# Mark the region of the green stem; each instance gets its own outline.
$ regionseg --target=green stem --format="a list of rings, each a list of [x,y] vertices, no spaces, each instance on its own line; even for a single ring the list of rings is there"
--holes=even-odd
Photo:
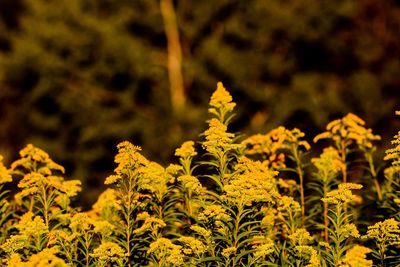
[[[367,152],[366,154],[366,158],[368,162],[369,166],[369,167],[374,184],[375,187],[377,192],[378,200],[381,201],[382,199],[382,193],[380,185],[377,178],[377,175],[373,162],[372,154]]]
[[[302,226],[304,226],[305,220],[305,205],[304,186],[304,175],[303,171],[301,167],[301,162],[300,157],[298,151],[298,145],[297,147],[294,143],[292,146],[292,152],[295,159],[296,165],[296,171],[299,177],[300,189],[300,194],[301,214],[301,218]]]
[[[48,203],[47,198],[46,189],[43,185],[42,187],[42,196],[43,200],[42,198],[43,204],[43,215],[45,220],[45,224],[47,228],[49,227],[49,223],[48,208]]]
[[[239,230],[240,218],[243,212],[243,208],[242,205],[239,205],[237,214],[236,215],[235,225],[234,236],[234,242],[233,247],[237,249],[238,241]],[[231,266],[236,266],[236,253],[235,251],[235,255],[232,262],[233,265]]]

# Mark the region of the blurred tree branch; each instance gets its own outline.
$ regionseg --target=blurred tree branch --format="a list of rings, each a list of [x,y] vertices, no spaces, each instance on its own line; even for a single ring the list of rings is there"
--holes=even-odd
[[[182,52],[179,38],[178,27],[176,19],[176,15],[172,0],[160,0],[160,8],[164,23],[165,31],[166,36],[168,44],[168,71],[170,86],[171,102],[174,114],[179,114],[179,111],[183,110],[186,102],[184,90],[182,70]]]

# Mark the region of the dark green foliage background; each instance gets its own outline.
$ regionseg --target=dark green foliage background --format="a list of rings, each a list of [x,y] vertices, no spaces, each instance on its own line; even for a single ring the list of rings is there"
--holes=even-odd
[[[248,133],[263,132],[279,125],[298,127],[307,132],[309,140],[325,127],[326,123],[349,112],[353,112],[367,121],[369,127],[384,137],[386,147],[400,125],[393,122],[395,110],[400,108],[400,5],[399,1],[347,0],[330,1],[294,0],[285,1],[239,0],[200,1],[184,0],[175,2],[183,55],[183,71],[187,100],[187,104],[184,114],[173,114],[170,101],[168,76],[166,64],[167,44],[158,1],[152,0],[0,0],[0,152],[9,162],[17,157],[15,153],[27,143],[33,143],[49,152],[52,157],[66,167],[68,176],[84,180],[83,188],[98,188],[103,182],[105,176],[114,168],[113,159],[116,144],[125,138],[142,147],[146,156],[163,164],[172,158],[174,149],[187,139],[196,139],[205,127],[207,103],[219,80],[229,89],[238,105],[237,114],[232,130]],[[92,201],[98,190],[86,191],[85,201]]]

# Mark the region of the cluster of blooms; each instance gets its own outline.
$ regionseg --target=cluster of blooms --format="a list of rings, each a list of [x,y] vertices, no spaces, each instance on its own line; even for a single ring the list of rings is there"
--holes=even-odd
[[[364,122],[352,113],[327,125],[327,131],[317,136],[314,141],[326,138],[333,140],[332,146],[325,148],[320,156],[310,159],[314,167],[311,177],[319,182],[313,183],[319,195],[309,202],[304,200],[306,169],[302,163],[302,153],[310,149],[303,132],[279,127],[263,135],[258,134],[241,141],[228,128],[235,104],[222,83],[218,83],[217,88],[211,98],[209,112],[214,115],[204,133],[204,155],[195,150],[195,141],[186,141],[174,152],[180,162],[165,167],[144,157],[140,152],[141,148],[127,141],[119,143],[115,172],[104,180],[109,187],[98,198],[88,212],[70,206],[71,200],[81,189],[79,180],[63,180],[64,168],[50,159],[46,152],[31,145],[20,150],[20,157],[7,168],[0,157],[0,266],[130,266],[248,266],[291,265],[312,267],[327,266],[353,267],[392,264],[391,258],[399,257],[400,235],[400,223],[398,213],[400,195],[397,190],[400,176],[400,132],[393,142],[394,148],[388,151],[386,158],[394,164],[385,170],[384,202],[396,207],[395,211],[388,211],[390,218],[370,226],[362,238],[357,228],[358,223],[350,206],[359,197],[351,192],[364,186],[360,184],[337,181],[338,176],[347,174],[346,150],[354,144],[370,158],[374,149],[373,142],[381,138],[364,127]],[[21,189],[11,199],[4,185],[13,182]],[[289,169],[297,173],[299,185],[293,180],[283,179]],[[305,212],[307,204],[318,208]],[[311,226],[308,220],[319,223]],[[193,162],[197,157],[204,161]],[[369,167],[374,162],[368,159]]]
[[[274,202],[278,195],[275,178],[276,172],[269,169],[261,162],[257,161],[253,161],[245,157],[239,158],[234,172],[227,183],[224,187],[225,194],[224,196],[228,202],[236,206],[246,205],[250,206],[254,203],[261,202]]]
[[[374,146],[372,142],[381,139],[379,135],[375,135],[372,133],[372,129],[368,129],[364,127],[365,123],[362,119],[355,115],[351,113],[340,119],[335,120],[329,123],[326,127],[327,131],[318,135],[314,139],[314,143],[321,139],[325,139],[328,138],[333,140],[337,144],[338,144],[344,141],[346,147],[353,143],[354,143],[363,148],[370,149]],[[336,145],[339,147],[340,145]]]
[[[241,143],[245,148],[245,154],[250,155],[261,155],[267,164],[274,169],[282,169],[286,167],[285,160],[285,155],[284,150],[292,150],[297,148],[302,147],[306,150],[310,150],[310,146],[308,142],[302,139],[306,135],[297,128],[290,130],[282,126],[278,127],[263,135],[259,134],[253,135],[246,139]]]

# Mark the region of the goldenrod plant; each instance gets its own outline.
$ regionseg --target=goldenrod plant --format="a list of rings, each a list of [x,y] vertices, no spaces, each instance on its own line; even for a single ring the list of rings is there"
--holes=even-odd
[[[120,142],[115,158],[116,168],[105,180],[106,188],[88,211],[73,206],[73,199],[81,190],[80,180],[65,180],[63,167],[53,161],[47,153],[31,144],[20,150],[20,158],[6,167],[0,155],[0,266],[103,266],[205,266],[233,267],[238,266],[342,267],[400,266],[400,196],[399,191],[400,163],[400,134],[395,135],[394,148],[388,149],[385,159],[393,163],[380,172],[377,167],[380,163],[375,154],[377,136],[364,126],[365,122],[352,113],[329,124],[326,131],[313,140],[328,139],[329,145],[319,153],[313,150],[301,131],[280,126],[264,134],[258,134],[245,138],[229,131],[236,104],[223,83],[219,83],[210,101],[208,126],[197,143],[193,140],[186,141],[175,151],[176,161],[165,167],[142,156],[141,148],[128,141]],[[365,204],[360,194],[375,200],[383,214],[370,215],[367,222],[359,222],[356,210],[361,210]],[[352,177],[350,168],[360,155],[366,171],[359,177]]]

